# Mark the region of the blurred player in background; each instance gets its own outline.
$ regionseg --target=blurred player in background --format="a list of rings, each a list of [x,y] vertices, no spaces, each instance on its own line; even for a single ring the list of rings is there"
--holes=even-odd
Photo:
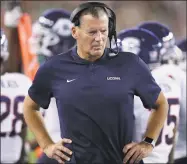
[[[187,123],[186,118],[186,110],[182,113],[182,111],[180,115],[181,120],[179,126],[179,133],[180,131],[178,138],[178,140],[176,144],[175,151],[175,160],[176,158],[175,163],[177,164],[181,163],[185,163],[187,162],[187,158],[186,145],[187,144],[186,141],[186,127]],[[181,62],[179,63],[179,67],[186,72],[186,58],[187,52],[186,54],[187,50],[187,40],[185,39],[182,40],[177,44],[180,49],[181,49],[183,53],[183,57]],[[184,108],[185,109],[186,109],[186,105]],[[186,99],[186,97],[183,98]],[[187,104],[183,104],[185,105]]]
[[[165,76],[160,73],[161,69],[158,70],[158,68],[161,64],[160,56],[161,44],[160,40],[152,33],[150,31],[143,29],[133,29],[129,30],[121,31],[118,35],[118,37],[121,41],[121,47],[122,51],[132,52],[140,57],[148,66],[152,72],[151,72],[156,81],[161,88],[165,95],[168,100],[168,104],[170,105],[168,116],[162,131],[161,132],[151,155],[145,158],[144,161],[146,163],[167,163],[168,161],[169,155],[171,151],[174,144],[173,140],[174,136],[173,130],[176,128],[179,118],[179,111],[180,109],[179,102],[181,99],[181,93],[180,86],[178,86],[174,79],[168,76]],[[140,141],[144,138],[144,134],[146,130],[146,124],[150,115],[150,113],[155,111],[152,109],[148,109],[144,112],[145,109],[141,101],[138,97],[135,97],[134,104],[135,124],[134,141]],[[172,116],[176,119],[171,120]],[[174,110],[172,105],[176,108]],[[171,126],[173,124],[176,126]]]
[[[64,52],[65,52],[71,48],[75,45],[75,41],[71,35],[71,30],[72,24],[70,20],[69,21],[70,13],[70,12],[63,9],[50,9],[46,11],[45,11],[33,25],[32,30],[32,35],[30,39],[30,48],[33,53],[37,55],[40,64],[44,62],[46,58],[48,58],[54,55],[58,55]]]
[[[163,46],[161,52],[161,61],[164,65],[164,63],[170,63],[177,64],[181,61],[183,54],[182,56],[182,52],[176,44],[175,37],[172,31],[165,25],[158,22],[154,22],[149,21],[145,22],[144,22],[137,27],[142,28],[150,31],[160,39]]]
[[[30,37],[31,33],[31,29],[32,23],[31,18],[29,14],[24,12],[23,5],[23,1],[16,0],[12,0],[10,1],[6,1],[6,9],[4,15],[4,24],[6,34],[9,44],[9,45],[8,49],[11,57],[10,58],[7,63],[7,67],[9,72],[21,72],[28,76],[31,79],[33,79],[36,71],[37,71],[38,67],[38,62],[37,64],[36,56],[28,52],[28,38]]]
[[[30,49],[32,53],[37,55],[38,61],[40,65],[50,58],[51,56],[55,55],[59,55],[63,53],[71,48],[75,45],[75,41],[72,36],[71,33],[72,22],[69,20],[70,16],[70,12],[67,11],[63,9],[50,9],[46,11],[45,11],[33,25],[32,30],[32,35],[30,39],[29,40],[30,45]],[[51,137],[54,142],[58,142],[61,138],[60,129],[60,124],[58,118],[58,114],[56,105],[56,101],[52,97],[50,105],[48,109],[44,111],[44,121],[47,129]],[[37,162],[40,163],[58,163],[56,160],[49,158],[43,153]]]
[[[27,42],[27,37],[29,29],[29,25],[28,23],[26,27],[27,17],[29,19],[30,18],[28,14],[26,16],[24,12],[21,4],[22,4],[19,0],[15,0],[13,1],[8,1],[4,4],[6,4],[6,9],[4,15],[4,23],[3,25],[7,36],[8,42],[8,47],[9,57],[8,59],[3,65],[8,72],[16,72],[23,73],[28,77],[31,79],[33,78],[27,74],[25,68],[29,69],[29,63],[31,62],[29,56],[27,56],[31,54],[25,53],[24,54],[23,47],[26,53],[28,49],[26,45],[28,41]],[[31,140],[30,139],[32,135],[29,132],[27,128],[26,133],[25,147],[26,155],[29,162],[30,156],[30,152],[36,148],[37,144]],[[20,37],[22,37],[26,40],[21,40]],[[21,87],[19,92],[23,92]],[[26,64],[25,59],[28,59]],[[27,93],[28,92],[24,93],[27,94]],[[31,22],[30,25],[31,27]]]
[[[15,97],[17,93],[24,97],[28,90],[23,87],[29,87],[31,83],[27,77],[22,74],[18,74],[23,71],[22,66],[21,52],[19,45],[19,36],[17,28],[20,19],[22,15],[21,2],[16,0],[14,1],[6,1],[6,8],[3,19],[4,22],[3,27],[6,33],[7,39],[2,39],[6,36],[2,34],[1,47],[1,55],[4,57],[8,54],[7,57],[9,58],[2,58],[1,65],[3,70],[8,73],[3,74],[1,77],[1,94],[5,94],[2,92],[12,92],[10,97],[11,101],[10,107],[4,105],[6,105],[3,101],[9,101],[8,99],[6,100],[1,99],[1,120],[1,130],[3,125],[9,121],[7,128],[6,126],[8,132],[11,120],[10,117],[15,113],[16,117],[14,119],[13,124],[13,132],[16,127],[21,127],[22,121],[22,102],[21,97]],[[17,163],[27,160],[26,153],[23,145],[26,137],[26,129],[25,126],[20,135],[23,139],[17,137],[16,139],[12,138],[8,145],[10,148],[12,145],[12,150],[7,153],[8,150],[4,148],[8,140],[6,139],[5,145],[2,145],[1,154],[3,162],[13,163],[17,161]],[[19,80],[19,85],[16,89],[11,88],[3,89],[5,83],[10,83],[13,79],[17,82]],[[5,40],[8,44],[4,46],[3,40]],[[14,148],[18,145],[18,151]],[[16,90],[16,93],[12,95],[13,91]],[[10,114],[6,111],[10,109]],[[24,83],[25,82],[24,86],[19,86]],[[19,153],[21,144],[21,153]],[[6,112],[2,111],[3,108]],[[1,144],[3,141],[1,138]],[[19,158],[19,160],[15,159],[15,158]],[[3,117],[6,116],[6,118]]]
[[[172,77],[178,84],[180,86],[181,90],[181,101],[180,108],[181,106],[180,112],[180,116],[178,128],[178,132],[176,136],[176,137],[180,136],[181,137],[177,140],[182,143],[178,146],[176,154],[178,157],[182,157],[186,156],[186,75],[184,71],[179,67],[179,64],[181,60],[183,55],[181,50],[180,50],[176,44],[174,35],[169,28],[162,24],[155,22],[146,22],[142,24],[138,27],[141,28],[146,29],[152,32],[160,39],[162,44],[163,44],[163,47],[161,51],[161,59],[162,67],[160,67],[160,73],[164,75]]]
[[[18,32],[17,27],[19,23],[19,20],[22,15],[22,10],[20,5],[21,5],[19,1],[15,0],[16,1],[7,1],[6,4],[6,9],[4,15],[4,30],[6,34],[6,36],[8,40],[8,50],[10,57],[7,61],[5,65],[7,71],[12,72],[22,72],[22,63],[21,54],[19,46],[19,36]]]
[[[187,39],[184,39],[180,41],[180,43],[179,41],[177,45],[181,50],[183,54],[182,60],[180,61],[179,66],[180,68],[186,72],[186,65],[187,67],[186,63],[187,49]]]
[[[30,16],[22,11],[21,4],[19,1],[11,1],[7,3],[7,10],[4,16],[4,24],[6,28],[8,35],[8,39],[10,42],[9,46],[10,52],[10,57],[7,65],[11,66],[11,72],[24,72],[32,80],[35,72],[34,69],[38,69],[34,59],[36,58],[40,65],[41,64],[46,61],[45,60],[53,55],[57,55],[66,51],[70,48],[75,44],[75,40],[71,37],[71,22],[69,21],[70,13],[67,11],[59,9],[54,9],[45,11],[34,24],[32,28],[31,20]],[[60,139],[59,123],[57,115],[56,104],[55,100],[51,100],[54,102],[50,104],[49,110],[45,113],[45,121],[47,128],[52,139],[56,142]],[[41,155],[37,153],[39,149],[37,143],[34,138],[33,140],[28,140],[26,146],[28,152],[35,149],[36,156]],[[47,163],[57,162],[50,159],[45,161],[45,155],[43,154],[38,162]]]
[[[174,155],[175,159],[175,163],[178,164],[186,163],[187,161],[186,142],[186,127],[187,123],[186,116],[186,104],[183,105],[185,106],[181,109],[185,109],[180,113],[180,117],[179,128],[178,126],[179,132],[178,139],[176,143],[175,151]],[[186,39],[184,39],[177,44],[180,49],[181,49],[183,53],[183,57],[181,62],[179,63],[179,67],[186,72],[186,55],[187,47],[187,43]],[[183,97],[183,98],[186,103],[186,97]],[[186,77],[186,74],[185,75]]]
[[[1,143],[1,163],[21,163],[26,162],[24,146],[26,134],[26,128],[23,117],[23,103],[25,96],[26,94],[27,96],[27,91],[31,84],[31,80],[23,74],[15,72],[8,73],[6,68],[4,66],[5,62],[9,59],[8,44],[7,39],[3,31],[1,29],[1,55],[0,59],[1,69],[1,93],[0,97],[1,105],[1,127],[0,131]]]

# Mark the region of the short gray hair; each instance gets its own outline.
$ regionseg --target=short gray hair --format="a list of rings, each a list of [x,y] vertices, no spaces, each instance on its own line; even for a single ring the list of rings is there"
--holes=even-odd
[[[80,26],[81,22],[81,17],[84,15],[88,15],[89,14],[93,16],[93,17],[100,18],[98,17],[102,14],[106,14],[108,16],[107,10],[103,7],[94,6],[90,6],[92,7],[87,8],[80,13],[78,17],[78,22],[74,24],[77,26]]]

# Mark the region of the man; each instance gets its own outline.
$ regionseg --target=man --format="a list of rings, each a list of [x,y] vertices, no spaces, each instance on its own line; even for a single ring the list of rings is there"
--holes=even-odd
[[[106,48],[107,38],[111,39],[111,35],[115,34],[115,19],[114,15],[109,17],[104,4],[91,2],[81,4],[79,9],[75,9],[71,16],[71,21],[75,24],[72,28],[72,35],[77,41],[77,46],[66,53],[52,57],[44,64],[40,68],[37,73],[32,86],[29,90],[29,94],[24,102],[24,117],[29,127],[34,133],[39,144],[48,157],[56,159],[61,163],[67,161],[71,163],[103,163],[121,164],[129,161],[129,160],[138,162],[149,154],[153,148],[149,141],[143,141],[139,143],[131,143],[132,139],[133,113],[133,98],[135,94],[141,97],[145,107],[157,109],[151,117],[146,134],[147,139],[156,140],[158,136],[166,118],[168,110],[168,104],[160,88],[155,82],[145,64],[136,56],[129,53],[119,53],[115,55],[110,49]],[[43,124],[38,111],[39,107],[47,108],[50,102],[52,96],[56,98],[61,130],[63,140],[59,142],[55,143],[51,140]]]
[[[6,72],[6,68],[4,66],[5,62],[8,60],[9,56],[7,41],[7,39],[3,31],[1,29],[1,55],[0,59],[1,63],[1,93],[0,97],[1,105],[1,131],[0,129],[1,136],[0,134],[1,140],[1,163],[22,163],[26,162],[25,156],[24,143],[25,143],[26,131],[25,123],[23,117],[23,102],[28,89],[31,85],[31,81],[24,75],[19,73],[13,72],[10,73]]]
[[[175,64],[179,62],[181,58],[181,53],[175,42],[175,38],[173,34],[170,29],[166,26],[157,22],[145,22],[140,25],[137,27],[148,30],[155,34],[160,40],[163,46],[161,50],[161,60],[162,66],[157,69],[160,74],[160,75],[172,77],[180,87],[181,91],[180,112],[180,116],[178,128],[179,130],[179,136],[183,138],[181,142],[186,143],[186,76],[179,66]],[[182,144],[181,147],[181,154],[185,155],[186,153],[186,144]],[[174,156],[173,151],[171,157],[170,155],[170,160],[173,161]],[[178,133],[176,133],[176,138],[178,135]],[[175,149],[172,150],[175,151]],[[176,62],[171,62],[174,61]],[[178,140],[180,143],[179,139]]]
[[[29,38],[30,48],[33,54],[36,54],[38,58],[38,62],[39,62],[41,66],[47,59],[54,55],[57,55],[67,51],[69,49],[73,46],[75,45],[75,39],[72,37],[71,32],[72,23],[69,19],[71,14],[67,11],[63,9],[49,9],[44,12],[37,20],[33,25],[32,28],[32,35],[30,39]],[[48,109],[44,111],[44,119],[45,125],[51,138],[53,142],[57,142],[61,140],[60,130],[60,126],[56,104],[56,102],[54,98],[52,98]],[[57,161],[49,158],[43,153],[38,160],[37,163],[57,163]]]
[[[167,163],[171,151],[174,144],[173,140],[175,136],[173,132],[176,128],[179,120],[179,116],[181,96],[181,92],[180,87],[176,82],[176,81],[169,76],[162,75],[162,68],[159,68],[161,64],[160,59],[160,53],[156,48],[159,44],[161,45],[160,41],[154,34],[147,30],[143,29],[131,29],[129,30],[121,31],[118,36],[122,43],[122,51],[129,52],[133,52],[137,55],[148,65],[150,69],[152,74],[156,81],[162,89],[168,101],[169,105],[169,110],[168,117],[165,122],[164,126],[156,143],[156,145],[152,153],[146,158],[144,160],[145,163]],[[134,105],[135,121],[135,126],[134,141],[141,141],[143,137],[146,130],[146,124],[148,121],[150,114],[155,110],[148,109],[144,111],[145,109],[141,101],[138,97],[135,97]],[[174,126],[171,125],[174,124]]]

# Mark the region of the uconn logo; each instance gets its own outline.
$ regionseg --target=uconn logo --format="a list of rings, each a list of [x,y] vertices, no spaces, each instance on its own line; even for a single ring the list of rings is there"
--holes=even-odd
[[[107,80],[121,80],[120,77],[107,77]]]

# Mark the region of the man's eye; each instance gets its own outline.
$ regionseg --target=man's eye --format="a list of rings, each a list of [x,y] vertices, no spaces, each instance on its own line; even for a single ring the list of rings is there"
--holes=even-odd
[[[97,33],[97,31],[91,31],[88,33],[93,34]]]
[[[100,31],[103,33],[104,33],[107,31],[105,30]]]

